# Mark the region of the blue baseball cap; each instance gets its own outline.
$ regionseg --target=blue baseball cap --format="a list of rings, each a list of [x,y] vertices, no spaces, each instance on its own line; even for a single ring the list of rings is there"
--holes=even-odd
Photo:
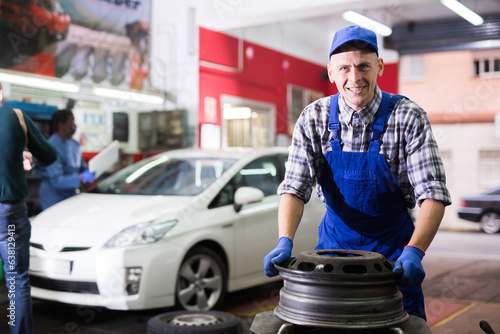
[[[372,47],[377,54],[378,54],[377,38],[376,34],[372,31],[368,29],[355,25],[342,29],[336,32],[334,37],[332,43],[330,50],[329,57],[340,47],[345,44],[349,42],[356,41],[360,41],[365,43]]]

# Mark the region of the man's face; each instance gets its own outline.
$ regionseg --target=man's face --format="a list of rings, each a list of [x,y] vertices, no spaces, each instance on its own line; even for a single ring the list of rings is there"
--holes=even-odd
[[[60,127],[62,132],[63,132],[64,137],[68,139],[72,137],[75,133],[77,126],[76,127],[74,116],[70,115],[69,115],[66,121],[59,124],[59,128]]]
[[[367,50],[355,50],[333,54],[327,67],[329,78],[332,83],[335,82],[338,92],[342,95],[348,106],[357,111],[368,105],[374,96],[377,78],[382,75],[384,66],[383,61],[375,52]]]

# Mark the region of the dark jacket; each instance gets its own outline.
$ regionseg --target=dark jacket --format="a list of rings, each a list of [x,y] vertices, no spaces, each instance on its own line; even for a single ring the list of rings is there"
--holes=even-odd
[[[24,200],[29,197],[28,187],[23,166],[23,151],[25,147],[25,137],[18,118],[14,111],[10,108],[0,106],[0,202]],[[28,136],[28,143],[27,147],[32,154],[40,163],[48,165],[53,163],[57,157],[56,149],[46,140],[32,120],[25,113],[24,115]]]

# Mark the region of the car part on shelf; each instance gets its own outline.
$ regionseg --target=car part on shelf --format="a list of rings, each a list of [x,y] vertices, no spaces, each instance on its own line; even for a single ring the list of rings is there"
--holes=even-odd
[[[391,327],[403,323],[408,319],[408,314],[403,310],[402,296],[396,283],[401,272],[393,272],[393,265],[382,255],[374,252],[350,250],[314,250],[300,253],[297,257],[281,265],[275,265],[284,280],[284,285],[280,292],[279,306],[273,311],[278,318],[296,325],[351,329]]]

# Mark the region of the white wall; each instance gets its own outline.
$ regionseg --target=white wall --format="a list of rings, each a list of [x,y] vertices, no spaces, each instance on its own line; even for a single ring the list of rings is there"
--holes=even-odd
[[[165,109],[175,109],[179,108],[187,110],[187,117],[190,145],[195,142],[194,136],[197,122],[198,102],[198,61],[199,57],[198,28],[196,20],[198,12],[194,1],[153,0],[151,29],[152,33],[151,45],[152,65],[151,77],[153,86],[167,92],[173,96],[174,100],[166,102]]]
[[[497,184],[486,185],[481,182],[485,178],[480,176],[479,155],[480,150],[497,150],[500,145],[500,139],[495,132],[495,125],[492,123],[471,123],[469,124],[435,124],[432,126],[439,148],[443,155],[443,161],[446,172],[448,189],[452,197],[453,204],[446,208],[445,216],[442,223],[442,227],[455,228],[477,228],[478,224],[468,222],[457,217],[457,210],[461,196],[474,195],[479,193]]]

